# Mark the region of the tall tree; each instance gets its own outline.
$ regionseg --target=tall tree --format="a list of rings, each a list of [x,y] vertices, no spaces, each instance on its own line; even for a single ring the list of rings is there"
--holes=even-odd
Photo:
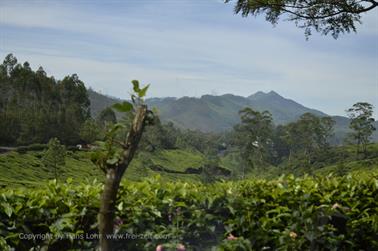
[[[254,110],[250,108],[245,108],[239,112],[241,119],[241,123],[235,126],[237,144],[240,146],[242,158],[246,161],[249,166],[255,167],[259,166],[265,162],[269,156],[272,143],[272,130],[273,132],[272,115],[268,111],[260,112]]]
[[[282,162],[290,153],[290,147],[288,143],[285,139],[287,132],[287,126],[282,125],[278,125],[274,130],[273,137],[273,160],[274,164],[278,164]]]
[[[311,35],[312,29],[325,35],[330,34],[336,39],[340,33],[348,33],[352,31],[356,32],[356,23],[361,23],[361,14],[372,10],[378,6],[377,0],[337,0],[333,1],[327,0],[237,0],[234,10],[236,14],[240,12],[243,17],[250,15],[256,16],[261,14],[265,14],[265,19],[275,25],[281,17],[289,21],[293,21],[299,28],[304,28],[306,37]],[[225,0],[226,3],[234,0]]]
[[[103,109],[97,117],[97,120],[101,126],[101,127],[105,128],[107,124],[113,124],[117,123],[117,120],[115,112],[110,108],[112,107],[108,107],[104,109]]]
[[[329,144],[329,139],[333,132],[334,121],[329,117],[324,117],[320,118],[310,113],[305,113],[300,117],[298,121],[290,123],[286,127],[286,135],[283,137],[289,147],[289,161],[294,154],[297,158],[302,156],[306,162],[303,164],[308,164],[313,156],[321,152],[327,151]]]
[[[80,137],[84,142],[88,144],[92,143],[96,140],[100,139],[101,135],[101,131],[99,125],[92,119],[87,119],[82,125],[80,129]]]
[[[5,69],[5,71],[6,75],[10,76],[14,68],[17,63],[17,58],[12,54],[8,54],[5,58],[3,62],[3,67],[1,68]]]
[[[43,162],[44,166],[53,171],[55,179],[58,180],[59,174],[58,174],[61,168],[61,167],[65,165],[65,157],[66,153],[65,146],[61,145],[59,140],[56,138],[51,138],[48,144],[48,149],[46,150],[42,159],[42,164]]]
[[[367,150],[367,145],[370,141],[370,137],[376,129],[373,124],[375,120],[372,116],[373,114],[373,106],[366,102],[358,102],[348,109],[347,113],[351,121],[349,126],[353,131],[349,136],[356,142],[357,146],[357,153],[363,152],[366,156]]]
[[[99,217],[100,250],[105,251],[113,250],[113,242],[110,236],[114,233],[114,216],[116,199],[118,191],[123,175],[131,162],[135,154],[146,125],[153,122],[153,113],[149,111],[144,103],[143,99],[149,86],[140,89],[138,81],[134,80],[132,81],[134,93],[132,97],[133,104],[126,101],[112,105],[119,112],[132,113],[133,117],[131,125],[127,125],[120,123],[114,124],[107,133],[104,144],[102,144],[102,150],[95,153],[92,159],[106,175],[104,190],[101,197],[101,201]],[[121,137],[121,142],[117,137],[117,133],[124,127],[129,128],[126,138]]]

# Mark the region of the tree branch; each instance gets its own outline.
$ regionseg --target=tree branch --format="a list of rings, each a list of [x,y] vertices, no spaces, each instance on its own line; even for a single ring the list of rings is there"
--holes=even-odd
[[[101,205],[99,215],[100,251],[108,251],[113,250],[112,244],[113,240],[108,238],[113,234],[114,228],[114,224],[115,206],[118,189],[123,175],[133,158],[144,130],[146,120],[148,111],[146,105],[140,105],[137,110],[128,134],[127,138],[124,144],[122,144],[123,152],[123,157],[116,165],[106,166],[106,177],[104,189],[101,199]]]

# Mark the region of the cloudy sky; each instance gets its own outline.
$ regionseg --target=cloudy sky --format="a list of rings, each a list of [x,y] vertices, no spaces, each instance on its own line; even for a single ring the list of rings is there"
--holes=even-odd
[[[0,55],[2,59],[9,53],[13,53],[21,62],[28,61],[34,69],[41,65],[48,74],[59,78],[76,72],[87,86],[106,94],[127,99],[131,79],[138,79],[145,83],[151,83],[149,97],[184,96],[200,96],[204,94],[220,95],[226,93],[247,96],[256,92],[273,90],[306,106],[318,109],[332,115],[344,115],[347,108],[357,101],[372,102],[378,110],[378,8],[362,16],[363,25],[358,25],[358,33],[343,35],[338,40],[314,34],[307,42],[302,30],[295,27],[293,23],[281,22],[275,27],[265,21],[264,16],[244,18],[233,14],[233,4],[225,4],[220,0],[128,0],[92,1],[88,0],[74,1],[8,1],[0,0]]]

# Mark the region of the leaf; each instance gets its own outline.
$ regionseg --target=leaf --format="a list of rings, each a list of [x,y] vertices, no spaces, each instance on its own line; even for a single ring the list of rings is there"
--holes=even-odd
[[[161,212],[157,210],[153,210],[152,213],[156,216],[160,218],[162,217],[161,214]]]
[[[130,103],[126,101],[125,101],[121,103],[117,103],[112,106],[113,108],[119,112],[128,112],[132,110],[133,109],[133,105]]]
[[[150,85],[148,83],[148,85],[141,89],[138,93],[138,95],[140,98],[145,96],[148,89]]]
[[[227,206],[231,214],[234,215],[235,213],[235,209],[230,205]]]
[[[13,210],[10,204],[6,203],[3,203],[2,205],[4,209],[5,214],[10,218],[13,212]]]
[[[139,81],[137,80],[133,80],[131,81],[133,85],[133,89],[135,93],[139,93],[140,91],[139,85]]]
[[[67,184],[71,184],[73,181],[72,177],[68,177],[70,178],[67,178],[66,183]]]
[[[119,211],[122,211],[123,209],[123,202],[120,203],[116,206]]]
[[[121,123],[117,123],[115,124],[111,127],[107,133],[107,136],[111,136],[115,134],[119,129],[120,131],[120,129],[125,127],[126,126]]]

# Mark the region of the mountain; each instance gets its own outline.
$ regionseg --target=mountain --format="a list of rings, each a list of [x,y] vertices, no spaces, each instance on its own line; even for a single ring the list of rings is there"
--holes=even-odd
[[[268,93],[258,92],[248,97],[250,101],[250,106],[260,111],[268,110],[272,113],[274,120],[276,124],[285,124],[296,120],[304,113],[309,112],[314,114],[318,116],[327,116],[327,114],[317,110],[308,108],[292,100],[284,98],[277,93],[273,91]]]
[[[90,88],[87,91],[90,102],[90,109],[92,117],[96,117],[102,110],[114,104],[122,101],[121,99],[101,94],[97,92]]]
[[[285,98],[272,91],[267,93],[261,92],[256,93],[248,97],[245,97],[227,94],[221,96],[205,95],[199,98],[187,97],[183,97],[178,99],[170,98],[147,100],[149,105],[158,109],[160,117],[166,121],[171,121],[180,127],[200,130],[206,132],[219,132],[227,130],[233,127],[240,120],[238,112],[245,107],[250,107],[256,110],[261,111],[267,110],[271,112],[275,124],[285,124],[297,120],[303,113],[310,112],[320,116],[326,116],[326,114],[316,110],[305,107],[289,99]]]
[[[285,98],[273,91],[266,93],[260,91],[252,95],[245,97],[228,94],[219,96],[209,95],[204,95],[199,98],[191,97],[173,98],[175,97],[159,98],[152,98],[145,100],[148,105],[156,108],[161,119],[166,122],[171,121],[178,127],[199,130],[205,132],[220,132],[231,129],[234,125],[240,122],[238,111],[246,107],[250,107],[261,112],[267,110],[272,114],[273,120],[276,125],[289,123],[295,121],[304,113],[309,112],[319,116],[329,116],[320,111],[306,107],[290,99]],[[102,95],[91,90],[89,96],[91,102],[92,114],[96,115],[104,108],[120,101],[119,99]],[[341,143],[349,131],[349,118],[340,116],[332,116],[336,123],[335,128],[335,132],[334,143]],[[378,141],[378,132],[376,131],[373,136],[374,141]],[[377,129],[378,127],[378,122],[375,122]]]

